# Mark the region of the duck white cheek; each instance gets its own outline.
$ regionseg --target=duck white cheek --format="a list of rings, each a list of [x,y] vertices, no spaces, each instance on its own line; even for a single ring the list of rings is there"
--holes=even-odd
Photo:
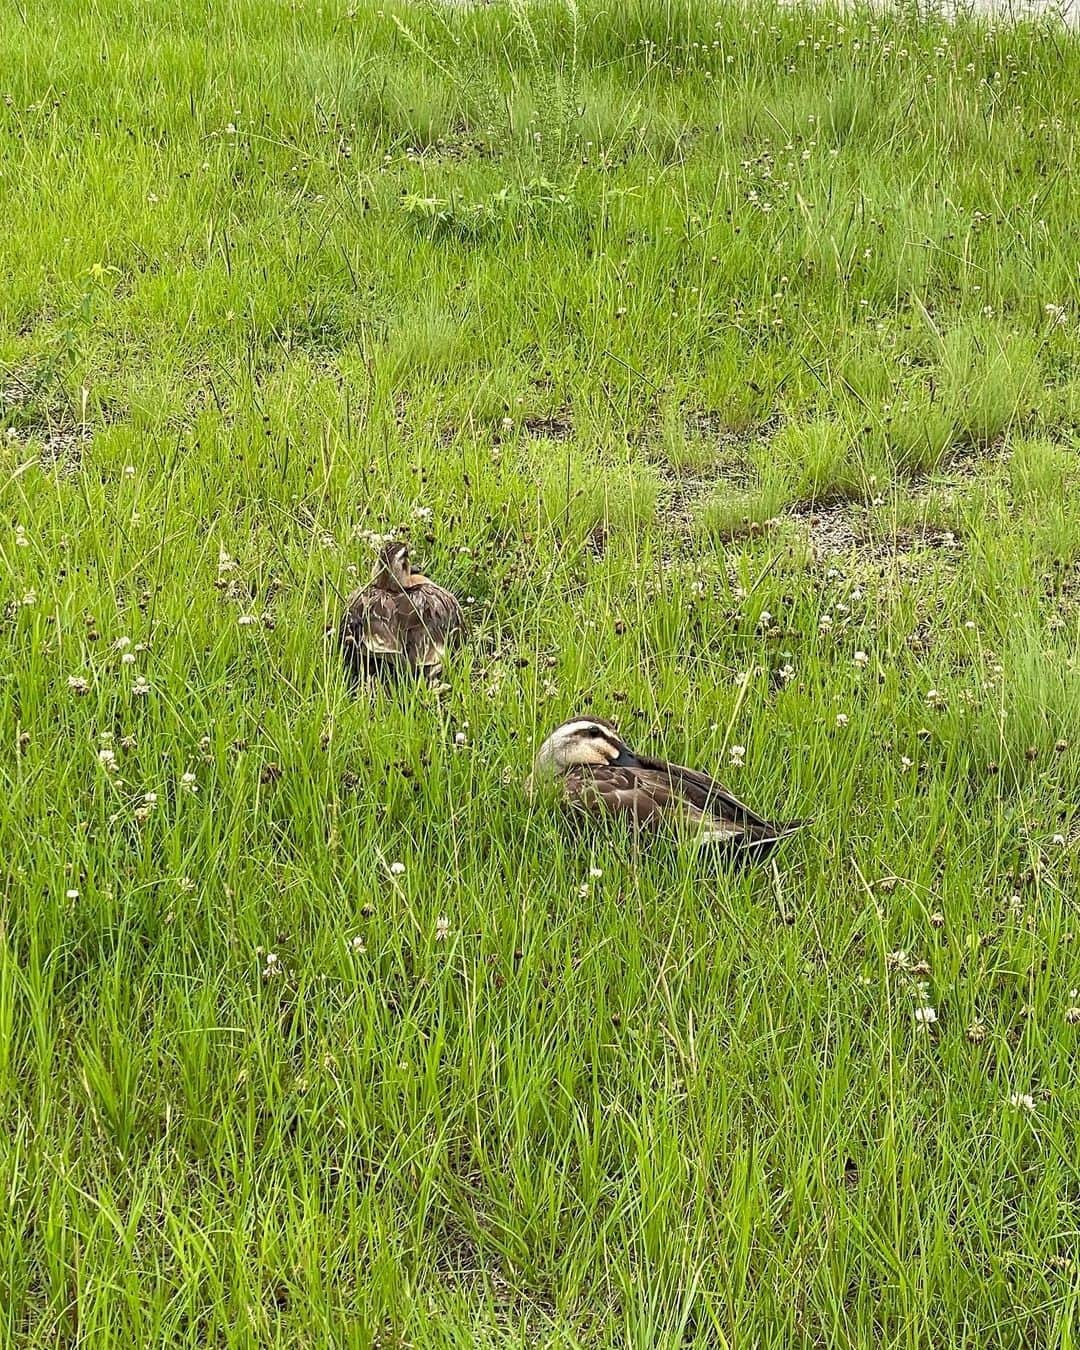
[[[609,764],[613,758],[617,757],[618,752],[611,747],[602,742],[592,742],[579,747],[575,762],[593,766]]]

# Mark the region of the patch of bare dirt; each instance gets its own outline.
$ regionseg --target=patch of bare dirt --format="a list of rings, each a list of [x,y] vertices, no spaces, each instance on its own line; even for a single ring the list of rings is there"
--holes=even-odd
[[[1041,577],[1041,584],[1049,616],[1048,622],[1051,629],[1064,628],[1066,621],[1080,612],[1080,561],[1059,559],[1053,561]]]
[[[569,413],[564,411],[557,414],[528,416],[524,418],[522,425],[526,434],[533,438],[557,441],[564,441],[573,435],[573,425]]]
[[[682,472],[674,470],[669,466],[661,466],[659,472],[661,487],[657,516],[664,524],[681,532],[690,532],[698,505],[706,499],[720,482],[730,482],[735,488],[744,486],[728,477],[722,464]]]
[[[779,429],[782,419],[778,413],[774,413],[764,421],[742,428],[734,426],[724,414],[715,410],[691,409],[685,415],[683,424],[685,437],[689,440],[711,441],[718,445],[732,444],[745,445],[751,442],[768,439]]]
[[[456,1215],[448,1215],[442,1223],[436,1245],[435,1268],[441,1279],[467,1293],[488,1292],[498,1314],[520,1324],[523,1320],[530,1328],[534,1340],[538,1341],[543,1327],[549,1325],[555,1314],[554,1306],[546,1293],[539,1290],[525,1292],[496,1258],[485,1258],[476,1239]]]
[[[35,383],[27,372],[13,370],[6,373],[0,386],[0,408],[22,409],[33,405],[36,399],[37,391]]]
[[[891,533],[890,542],[894,550],[904,552],[918,549],[931,550],[953,550],[961,547],[961,538],[957,531],[941,524],[928,521],[899,526]]]
[[[730,427],[721,414],[714,411],[695,409],[686,413],[684,420],[684,432],[688,439],[720,440],[730,433]]]
[[[416,163],[436,161],[460,162],[475,158],[493,158],[497,149],[490,140],[463,131],[459,136],[439,137],[430,143],[409,145],[405,151],[406,158]],[[474,5],[489,4],[492,0],[467,0]]]
[[[723,414],[714,410],[691,409],[684,414],[683,430],[690,449],[682,462],[673,461],[659,443],[659,437],[645,436],[650,451],[649,457],[660,478],[662,490],[657,514],[663,522],[683,533],[689,532],[698,507],[721,485],[741,494],[757,485],[759,477],[750,453],[751,447],[767,442],[782,424],[778,415],[749,427],[733,428]]]
[[[760,427],[750,432],[736,432],[720,423],[718,414],[694,413],[693,436],[709,443],[708,453],[700,458],[689,458],[683,463],[675,463],[655,447],[649,458],[657,471],[662,486],[658,514],[665,523],[684,532],[691,528],[697,507],[709,497],[719,485],[724,485],[736,492],[745,492],[756,484],[759,477],[747,451],[750,445],[771,434],[770,427]]]
[[[786,513],[788,518],[794,520],[805,528],[813,556],[818,559],[832,556],[845,555],[858,550],[865,538],[865,509],[860,505],[847,502],[828,506],[813,505],[794,508]]]
[[[80,421],[75,410],[32,371],[15,369],[5,373],[0,390],[0,418],[11,422],[3,434],[8,445],[37,453],[42,469],[68,474],[77,473],[81,466],[84,452],[91,439],[91,429],[88,423]]]
[[[455,1217],[449,1215],[439,1236],[436,1260],[436,1267],[441,1274],[465,1285],[471,1285],[481,1281],[488,1271],[475,1239]]]
[[[89,445],[92,438],[89,427],[81,427],[76,430],[62,430],[51,432],[44,437],[39,457],[41,467],[47,472],[56,471],[64,475],[75,475],[81,469],[84,451]]]
[[[879,565],[889,561],[905,566],[919,555],[935,554],[946,555],[958,553],[963,545],[960,536],[955,529],[934,521],[920,521],[899,524],[887,522],[864,504],[847,501],[831,505],[796,508],[786,513],[786,517],[801,524],[805,530],[812,554],[816,560],[854,555],[863,565]]]
[[[602,559],[606,553],[609,537],[609,531],[607,525],[603,520],[593,525],[586,536],[585,545],[589,552],[598,559]]]

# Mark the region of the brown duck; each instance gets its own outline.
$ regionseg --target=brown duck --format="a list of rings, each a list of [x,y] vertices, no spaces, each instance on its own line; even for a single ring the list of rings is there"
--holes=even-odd
[[[371,582],[350,596],[340,629],[340,641],[346,665],[355,676],[391,675],[415,672],[435,681],[440,677],[445,652],[465,631],[460,605],[454,596],[411,567],[407,544],[396,540],[383,547]]]
[[[656,758],[635,754],[621,738],[614,724],[601,718],[581,717],[563,723],[545,740],[536,757],[532,782],[553,777],[570,807],[597,815],[608,813],[625,818],[636,827],[651,829],[663,826],[692,830],[702,844],[722,844],[749,858],[763,859],[779,841],[799,829],[804,821],[771,822],[757,815],[707,774]]]

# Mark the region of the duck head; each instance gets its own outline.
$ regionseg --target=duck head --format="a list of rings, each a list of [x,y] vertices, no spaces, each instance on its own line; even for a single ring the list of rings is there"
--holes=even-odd
[[[415,575],[412,570],[409,555],[408,545],[401,541],[390,541],[380,550],[375,570],[374,580],[377,585],[390,590],[407,588],[412,582]]]
[[[560,775],[577,766],[597,766],[632,763],[635,759],[612,722],[599,718],[579,717],[565,722],[555,729],[541,745],[534,762],[534,776]]]

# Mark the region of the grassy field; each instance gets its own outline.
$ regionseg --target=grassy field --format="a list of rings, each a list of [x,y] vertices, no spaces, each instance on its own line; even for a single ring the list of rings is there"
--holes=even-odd
[[[1080,941],[1080,177],[1080,41],[1059,28],[640,0],[444,12],[395,2],[13,0],[0,9],[0,725],[0,1328],[8,1346],[1071,1346],[1080,1284]],[[760,811],[815,819],[769,868],[730,873],[665,841],[640,852],[617,830],[573,834],[522,791],[536,743],[556,722],[585,708],[615,718],[631,743],[713,770]],[[371,569],[373,535],[405,533],[422,568],[461,594],[473,633],[443,691],[352,692],[332,639],[344,595]]]

